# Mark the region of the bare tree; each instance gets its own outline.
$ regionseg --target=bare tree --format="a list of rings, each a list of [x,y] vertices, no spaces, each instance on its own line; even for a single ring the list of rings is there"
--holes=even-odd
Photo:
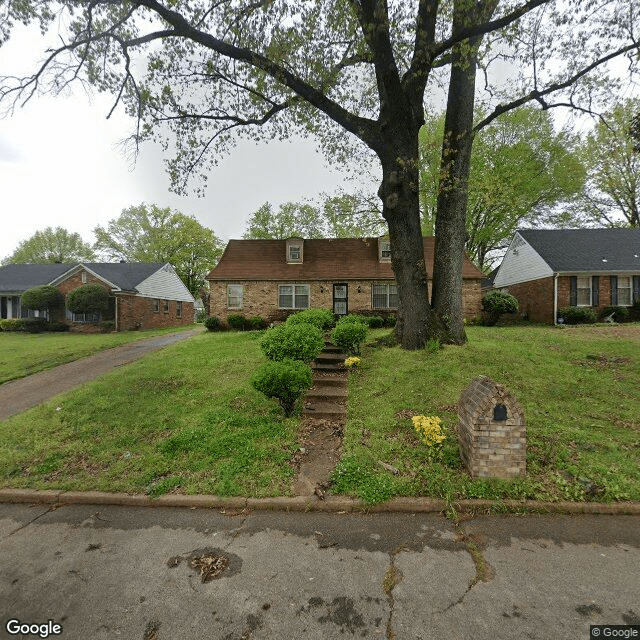
[[[206,181],[207,168],[241,136],[269,139],[312,134],[333,161],[348,158],[359,145],[377,159],[382,174],[378,192],[392,245],[392,263],[399,291],[398,336],[404,348],[420,348],[430,336],[449,342],[463,342],[460,273],[467,146],[472,143],[474,131],[514,107],[535,99],[544,109],[555,103],[588,110],[604,85],[591,81],[607,62],[636,50],[637,0],[323,0],[296,3],[289,0],[79,0],[63,2],[7,1],[0,8],[0,39],[9,37],[14,22],[38,22],[43,30],[54,24],[60,31],[60,45],[50,51],[33,74],[22,78],[5,77],[0,83],[0,100],[21,104],[40,91],[57,92],[79,80],[114,94],[114,109],[122,102],[136,121],[135,144],[155,136],[176,150],[167,165],[175,190],[185,190],[188,180],[198,174]],[[486,84],[494,103],[485,121],[468,127],[468,113],[475,97],[449,101],[450,122],[457,121],[455,128],[444,133],[456,148],[448,156],[447,175],[456,176],[452,187],[445,184],[436,230],[438,237],[432,308],[427,299],[427,278],[421,238],[418,191],[418,132],[424,121],[424,102],[431,95],[430,78],[453,63],[451,88],[475,76],[477,63],[491,80],[488,62],[499,59],[512,65],[515,76],[506,86]]]

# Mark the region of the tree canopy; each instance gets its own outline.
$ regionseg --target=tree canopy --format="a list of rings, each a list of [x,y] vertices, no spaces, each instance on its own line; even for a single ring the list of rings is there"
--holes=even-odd
[[[222,253],[222,244],[211,229],[204,227],[194,218],[168,208],[160,208],[155,205],[142,204],[125,209],[118,218],[110,221],[105,228],[98,225],[94,230],[97,239],[94,247],[107,255],[109,259],[136,262],[160,262],[172,264],[180,277],[192,293],[196,295],[204,283],[206,274],[214,267]]]
[[[344,193],[332,196],[326,196],[320,204],[288,202],[283,204],[275,211],[270,203],[266,202],[249,217],[247,230],[243,237],[247,239],[258,239],[263,238],[284,239],[297,236],[305,238],[322,238],[369,237],[381,234],[385,225],[380,211],[373,202],[363,196]]]
[[[61,92],[74,82],[86,82],[114,96],[114,110],[121,102],[136,122],[132,143],[155,138],[174,151],[167,164],[175,190],[184,190],[192,177],[200,175],[204,185],[209,167],[241,137],[268,140],[285,138],[295,133],[314,136],[334,163],[352,156],[357,149],[377,159],[381,173],[379,195],[390,238],[399,299],[396,331],[404,348],[420,348],[430,336],[449,342],[464,342],[461,271],[466,211],[466,187],[473,134],[504,113],[533,100],[545,108],[561,105],[584,109],[616,94],[616,83],[604,73],[609,62],[626,55],[629,69],[636,69],[638,0],[322,0],[301,3],[288,0],[107,0],[52,2],[22,0],[1,6],[0,41],[8,38],[15,22],[37,23],[44,32],[54,24],[61,36],[32,75],[8,75],[0,80],[0,99],[18,105],[41,91]],[[447,71],[449,78],[441,196],[436,223],[436,242],[431,305],[427,299],[428,281],[421,237],[418,191],[418,133],[424,122],[424,108],[437,94]],[[476,68],[485,72],[488,110],[482,121],[473,123]],[[508,74],[491,72],[494,62]]]
[[[567,131],[554,132],[550,113],[528,106],[506,113],[476,134],[472,150],[468,190],[468,200],[466,224],[467,238],[465,246],[467,252],[481,270],[487,270],[491,263],[491,252],[504,247],[519,226],[531,226],[555,220],[553,208],[558,204],[572,200],[582,191],[586,172],[579,155],[580,139]],[[436,216],[441,165],[438,141],[442,141],[444,126],[444,114],[428,119],[420,134],[421,180],[420,194],[424,234],[433,235]],[[475,119],[482,119],[482,112]]]
[[[70,263],[86,261],[95,261],[96,255],[90,244],[84,242],[78,233],[72,233],[61,227],[52,228],[48,227],[41,231],[38,231],[28,239],[20,243],[14,252],[4,260],[2,264],[19,263]]]

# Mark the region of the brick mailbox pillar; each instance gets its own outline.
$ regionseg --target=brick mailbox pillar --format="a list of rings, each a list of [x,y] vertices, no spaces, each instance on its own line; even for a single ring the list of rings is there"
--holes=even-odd
[[[459,422],[459,443],[461,457],[471,477],[486,477],[511,478],[526,475],[526,430],[523,411],[513,395],[503,386],[486,377],[482,377],[473,381],[463,393],[458,406]]]

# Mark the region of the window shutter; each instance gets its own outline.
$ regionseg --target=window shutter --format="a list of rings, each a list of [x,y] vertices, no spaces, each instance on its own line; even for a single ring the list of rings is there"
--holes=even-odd
[[[570,306],[577,306],[577,276],[570,276]]]
[[[633,303],[640,303],[640,275],[638,276],[633,276]]]
[[[617,306],[618,302],[617,282],[618,278],[614,275],[610,276],[611,298],[611,306]]]
[[[595,307],[599,306],[599,276],[592,276],[592,306]]]

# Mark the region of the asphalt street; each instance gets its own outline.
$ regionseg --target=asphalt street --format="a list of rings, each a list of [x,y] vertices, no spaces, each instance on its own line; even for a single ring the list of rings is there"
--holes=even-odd
[[[271,639],[393,638],[397,640],[458,639],[588,639],[590,625],[640,625],[640,519],[636,516],[487,516],[454,523],[437,514],[352,514],[271,512],[80,505],[59,507],[0,504],[0,638],[28,638],[169,640],[192,639],[246,640]]]

